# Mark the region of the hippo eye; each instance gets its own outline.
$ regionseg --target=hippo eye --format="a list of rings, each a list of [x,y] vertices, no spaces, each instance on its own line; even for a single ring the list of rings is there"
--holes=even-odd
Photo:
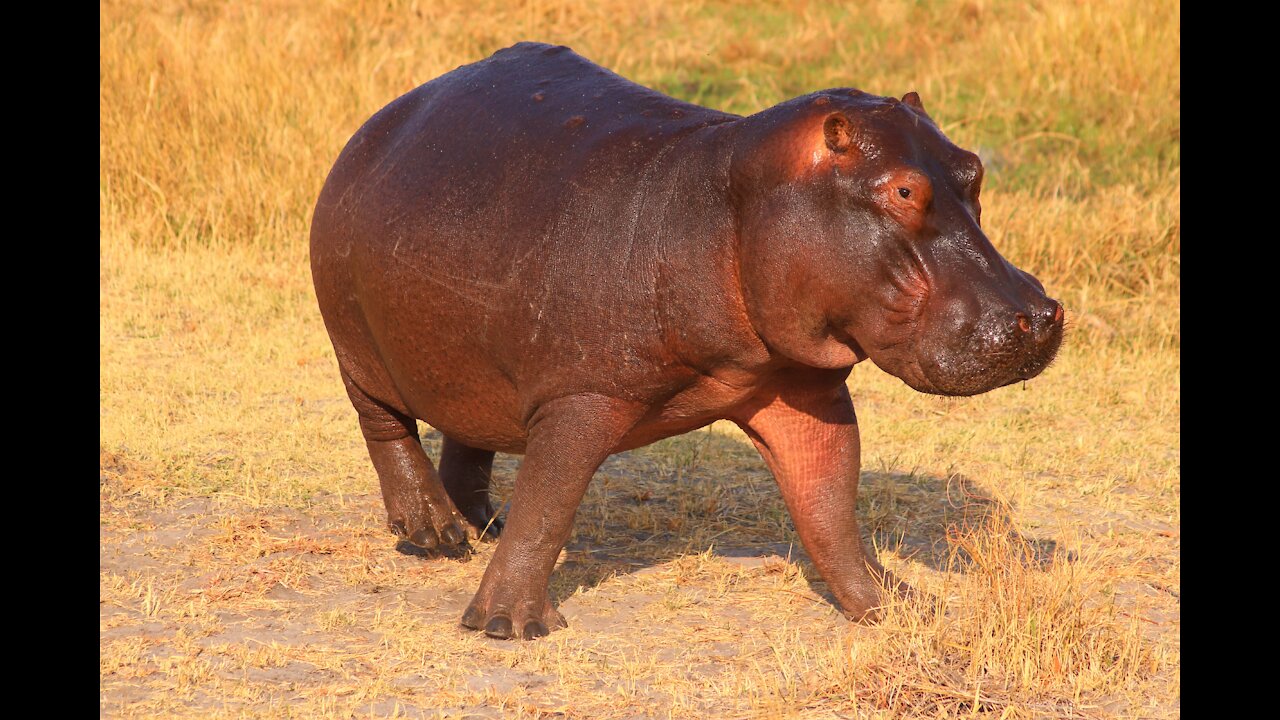
[[[930,207],[933,194],[930,179],[921,172],[913,168],[899,168],[877,183],[876,192],[880,208],[893,218],[913,232],[917,231],[921,228]]]

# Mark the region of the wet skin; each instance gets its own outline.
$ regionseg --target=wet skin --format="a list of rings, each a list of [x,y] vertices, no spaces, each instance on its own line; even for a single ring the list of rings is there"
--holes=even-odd
[[[431,551],[462,547],[483,533],[501,538],[462,624],[498,637],[537,637],[565,624],[547,596],[547,582],[591,477],[605,457],[728,418],[745,430],[774,474],[806,550],[849,618],[874,619],[884,587],[904,591],[862,547],[855,512],[860,452],[857,422],[845,382],[853,365],[867,358],[921,392],[968,396],[1035,376],[1049,364],[1061,343],[1063,311],[1035,278],[1005,262],[980,229],[981,162],[944,138],[913,92],[899,100],[842,88],[819,91],[744,118],[685,103],[625,80],[562,47],[523,42],[431,81],[394,101],[367,122],[342,151],[321,192],[312,223],[311,264],[320,307],[378,476],[393,532]],[[525,453],[505,527],[495,520],[487,488],[494,452]],[[438,472],[418,442],[418,418],[446,437]]]

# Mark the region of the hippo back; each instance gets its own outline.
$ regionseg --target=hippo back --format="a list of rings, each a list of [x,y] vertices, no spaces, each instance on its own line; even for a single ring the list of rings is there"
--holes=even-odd
[[[658,298],[664,241],[672,242],[671,221],[686,217],[702,224],[698,233],[729,237],[729,226],[707,230],[713,212],[688,206],[720,200],[677,190],[708,167],[707,157],[680,141],[704,128],[733,121],[739,117],[683,102],[625,79],[562,47],[522,42],[417,87],[378,112],[352,138],[334,166],[319,199],[312,225],[312,263],[320,304],[341,365],[369,393],[406,412],[438,425],[452,415],[477,414],[448,388],[481,383],[492,389],[492,412],[479,409],[485,423],[523,425],[522,414],[544,394],[587,391],[631,393],[670,382],[652,369],[672,364],[656,307],[675,307],[679,300]],[[473,376],[460,380],[459,367]],[[573,375],[556,371],[572,365]]]

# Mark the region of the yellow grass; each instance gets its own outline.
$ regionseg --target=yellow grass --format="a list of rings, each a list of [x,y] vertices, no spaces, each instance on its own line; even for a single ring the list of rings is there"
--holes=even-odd
[[[1180,228],[1179,6],[1171,2],[830,3],[602,2],[102,3],[100,228],[102,710],[106,716],[252,716],[701,717],[1173,717],[1178,715]],[[552,588],[572,627],[535,643],[491,642],[455,626],[493,548],[464,563],[399,556],[384,528],[376,484],[311,291],[305,244],[311,205],[340,147],[366,117],[404,90],[523,38],[564,43],[631,78],[682,98],[745,114],[816,88],[851,85],[886,95],[914,90],[957,143],[980,150],[989,167],[983,218],[994,244],[1066,302],[1071,334],[1058,362],[1035,381],[964,401],[921,396],[868,364],[849,380],[864,432],[864,487],[860,512],[886,563],[928,594],[924,606],[894,606],[878,628],[850,627],[821,596],[825,589],[802,555],[771,478],[735,428],[719,425],[611,459],[594,481]],[[508,498],[517,458],[499,457],[497,495]],[[761,549],[781,556],[761,563],[738,557]]]

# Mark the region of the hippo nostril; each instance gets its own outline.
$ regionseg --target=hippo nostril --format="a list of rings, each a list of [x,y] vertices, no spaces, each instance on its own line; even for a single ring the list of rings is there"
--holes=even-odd
[[[1029,332],[1031,329],[1031,325],[1027,317],[1023,313],[1018,313],[1016,316],[1019,329],[1023,332]]]
[[[1059,303],[1057,303],[1055,312],[1053,318],[1054,324],[1062,322],[1064,314],[1063,306]]]

